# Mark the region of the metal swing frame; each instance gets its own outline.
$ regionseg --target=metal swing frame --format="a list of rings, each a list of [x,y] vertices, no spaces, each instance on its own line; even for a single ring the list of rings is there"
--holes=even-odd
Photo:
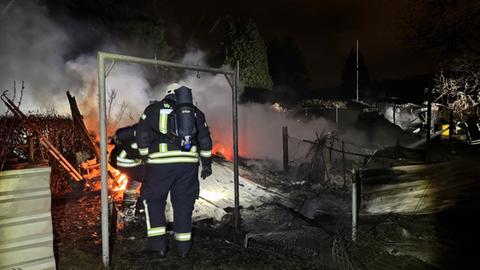
[[[107,135],[106,110],[106,78],[117,62],[123,62],[157,66],[171,68],[216,74],[223,74],[232,89],[232,108],[233,144],[234,186],[234,202],[235,230],[239,231],[240,220],[239,205],[239,168],[238,145],[238,100],[239,74],[240,70],[238,61],[237,60],[235,70],[221,69],[192,65],[188,65],[154,59],[145,58],[102,52],[97,52],[98,78],[98,94],[99,116],[100,140],[101,188],[101,204],[102,246],[102,257],[104,266],[108,267],[110,259],[109,234],[108,184],[107,181]],[[111,62],[107,68],[105,66],[106,62]]]

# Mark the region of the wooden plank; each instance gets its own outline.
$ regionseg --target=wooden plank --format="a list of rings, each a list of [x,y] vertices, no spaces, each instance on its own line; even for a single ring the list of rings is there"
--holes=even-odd
[[[72,96],[67,90],[67,96],[69,103],[71,111],[72,118],[76,127],[77,127],[84,138],[89,144],[91,149],[94,153],[98,163],[100,160],[100,149],[98,145],[94,142],[90,136],[86,127],[83,121],[83,116],[80,111],[77,104],[74,96]],[[114,168],[107,161],[107,167],[108,175],[111,179],[115,179],[117,175],[117,170]],[[90,173],[86,174],[90,176]],[[99,162],[97,165],[100,166]]]
[[[15,103],[3,94],[1,97],[2,100],[11,112],[17,117],[23,120],[23,122],[27,128],[31,130],[31,132],[36,134],[41,144],[48,149],[49,153],[57,160],[72,177],[75,181],[81,181],[82,177],[80,173],[70,164],[56,147],[40,132],[40,128],[34,123],[28,120],[26,116],[15,104]]]
[[[90,145],[91,149],[94,153],[97,160],[100,160],[100,151],[98,147],[95,143],[90,137],[87,129],[83,121],[83,115],[81,114],[77,104],[76,101],[75,97],[73,96],[67,91],[66,93],[67,95],[67,99],[68,99],[71,111],[72,118],[75,126],[77,127],[84,138]]]

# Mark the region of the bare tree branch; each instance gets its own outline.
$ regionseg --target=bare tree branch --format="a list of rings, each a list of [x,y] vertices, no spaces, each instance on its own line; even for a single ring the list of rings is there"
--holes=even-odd
[[[468,114],[475,113],[479,106],[480,102],[480,70],[479,57],[465,55],[458,58],[452,63],[451,70],[447,72],[442,71],[435,77],[434,82],[433,94],[437,96],[436,101],[439,101],[450,108],[455,114],[461,118]]]
[[[108,95],[107,102],[108,106],[107,113],[107,123],[109,122],[111,117],[112,109],[116,102],[117,94],[117,90],[115,89],[110,89],[112,90],[108,91]]]

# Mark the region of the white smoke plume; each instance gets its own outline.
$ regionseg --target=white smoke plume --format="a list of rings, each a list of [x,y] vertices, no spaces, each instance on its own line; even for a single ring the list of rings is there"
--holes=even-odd
[[[39,104],[50,104],[61,98],[62,93],[76,82],[69,79],[64,64],[63,56],[67,51],[69,44],[68,38],[64,31],[48,18],[46,8],[40,6],[33,1],[17,1],[8,3],[8,7],[4,9],[0,18],[0,90],[12,89],[14,79],[18,82],[24,80],[26,89],[30,90],[23,103],[26,109],[40,109],[34,105]]]
[[[116,64],[111,71],[106,79],[107,99],[107,114],[110,110],[109,117],[109,133],[113,133],[115,128],[135,123],[138,119],[149,100],[150,86],[141,68],[137,65],[125,64]],[[97,65],[96,58],[92,56],[82,56],[72,61],[67,62],[66,67],[70,73],[80,78],[82,83],[80,88],[75,91],[81,112],[86,120],[88,130],[98,130],[98,110],[97,87]],[[115,91],[116,97],[112,100],[109,99],[111,91]]]
[[[94,130],[98,128],[97,69],[96,55],[82,55],[74,59],[68,60],[64,57],[75,45],[69,38],[68,34],[48,16],[48,10],[36,1],[17,1],[8,3],[8,8],[4,9],[0,18],[0,36],[2,40],[0,44],[0,90],[13,89],[13,81],[17,81],[17,90],[19,90],[19,82],[25,81],[25,93],[21,108],[24,112],[44,112],[54,107],[57,113],[68,115],[70,111],[65,92],[70,91],[76,98],[82,112],[87,120],[87,127]],[[118,64],[113,70],[106,80],[107,92],[115,90],[117,94],[111,112],[112,122],[117,125],[124,125],[133,122],[132,118],[137,120],[141,112],[138,108],[148,102],[149,87],[142,70],[139,66]],[[120,122],[114,122],[121,112],[119,110],[124,101],[126,106],[125,112]],[[114,48],[106,44],[101,48]]]
[[[240,104],[238,108],[239,128],[239,150],[241,157],[277,160],[282,160],[282,126],[288,126],[290,136],[312,140],[316,137],[315,132],[319,134],[333,130],[335,126],[323,118],[313,120],[306,123],[296,119],[286,117],[285,113],[274,110],[270,104]],[[183,84],[193,89],[194,102],[206,115],[208,123],[211,128],[212,137],[217,151],[223,152],[226,157],[232,156],[232,91],[224,75],[214,75],[202,73],[198,76],[195,72],[190,72],[183,80]],[[205,64],[203,51],[190,51],[183,57],[182,62],[188,64]]]
[[[0,44],[0,89],[11,89],[13,81],[25,81],[26,87],[25,97],[21,109],[25,111],[43,111],[53,105],[60,114],[70,114],[65,92],[69,90],[76,96],[79,107],[86,120],[87,128],[94,132],[98,129],[97,70],[96,55],[84,55],[68,60],[63,57],[74,46],[65,31],[49,18],[46,9],[32,1],[15,1],[0,18],[0,33],[2,40]],[[281,160],[282,147],[281,126],[288,126],[290,134],[297,137],[311,139],[315,138],[315,131],[319,133],[333,129],[332,125],[325,120],[319,119],[305,123],[286,117],[284,113],[273,110],[270,105],[252,104],[239,105],[239,148],[241,157]],[[186,72],[183,83],[193,89],[195,103],[206,115],[217,151],[223,152],[226,157],[232,157],[232,91],[224,76],[192,72]],[[150,86],[142,67],[132,64],[116,64],[106,81],[107,91],[115,90],[117,95],[110,117],[115,125],[110,125],[109,134],[113,132],[114,128],[134,123],[151,100],[162,98],[159,91],[163,86]],[[191,50],[178,62],[206,66],[205,53],[198,50]],[[119,114],[122,103],[127,105],[121,122],[115,123],[115,116]],[[105,43],[101,48],[111,52],[112,47]]]

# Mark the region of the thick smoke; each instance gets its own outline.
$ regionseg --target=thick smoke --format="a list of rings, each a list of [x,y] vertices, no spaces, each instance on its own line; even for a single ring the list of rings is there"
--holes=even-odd
[[[0,19],[0,32],[2,39],[0,46],[0,89],[10,89],[14,80],[20,81],[24,80],[26,85],[25,98],[22,104],[22,111],[44,111],[52,106],[61,114],[70,114],[65,92],[69,90],[76,96],[79,107],[85,118],[88,129],[94,132],[98,129],[97,70],[96,55],[82,55],[74,59],[64,59],[65,55],[74,48],[66,32],[48,17],[47,10],[34,2],[16,0]],[[291,135],[302,138],[315,138],[315,131],[320,134],[334,128],[327,121],[320,119],[305,123],[286,117],[285,113],[275,111],[270,105],[252,104],[239,105],[239,147],[241,157],[280,160],[282,151],[281,127],[288,126]],[[231,89],[224,76],[192,72],[186,72],[183,83],[193,89],[195,104],[205,112],[217,151],[223,152],[226,157],[232,157],[232,102]],[[150,100],[162,98],[159,90],[165,85],[150,86],[144,71],[140,66],[132,64],[116,64],[106,81],[106,86],[109,93],[116,91],[117,95],[113,102],[110,114],[110,135],[115,128],[136,122],[139,116]],[[191,50],[178,62],[206,66],[205,54],[198,50]],[[109,46],[106,41],[101,49],[109,51],[115,50],[114,46]],[[123,116],[119,122],[118,115]]]
[[[4,6],[0,18],[0,90],[12,89],[14,79],[18,82],[24,80],[25,86],[28,91],[23,103],[25,108],[32,109],[38,109],[37,104],[51,104],[62,97],[63,92],[76,83],[67,77],[63,56],[68,51],[69,41],[65,32],[48,18],[46,8],[37,5],[34,1],[18,1],[9,3],[5,8]]]
[[[64,92],[69,91],[76,96],[81,110],[85,117],[88,128],[96,130],[98,126],[97,69],[96,54],[82,55],[74,59],[65,59],[65,55],[76,47],[67,33],[49,17],[47,9],[34,1],[15,1],[4,8],[0,17],[0,34],[2,38],[0,45],[0,90],[13,89],[13,81],[17,81],[17,90],[19,90],[19,81],[25,81],[25,95],[20,108],[25,111],[36,112],[44,112],[54,107],[59,114],[69,114],[69,106]],[[125,125],[137,120],[141,112],[138,108],[148,102],[149,85],[145,78],[143,70],[139,66],[118,64],[114,68],[106,80],[107,92],[115,91],[117,95],[113,101],[111,113],[109,117],[112,128],[119,125]],[[104,41],[102,48],[116,49]],[[122,102],[125,109],[121,114]]]
[[[239,151],[241,156],[251,158],[282,160],[282,126],[288,126],[290,135],[300,138],[311,139],[315,138],[315,131],[319,134],[332,130],[334,126],[324,119],[316,119],[306,123],[296,119],[287,118],[285,113],[277,111],[270,105],[252,103],[239,105]],[[183,83],[193,89],[194,97],[194,102],[205,113],[212,132],[212,137],[217,147],[216,151],[221,151],[219,145],[223,146],[225,155],[230,157],[232,146],[232,92],[228,83],[223,75],[212,75],[203,73],[199,75],[192,73],[183,78]],[[182,59],[182,63],[195,64],[205,64],[204,55],[201,51],[191,51]]]
[[[106,79],[107,99],[107,115],[109,126],[109,132],[113,133],[115,128],[135,123],[138,119],[149,100],[149,92],[150,86],[141,68],[136,65],[122,64],[116,64]],[[80,88],[76,90],[80,108],[86,120],[87,127],[91,130],[98,130],[98,124],[97,73],[97,64],[96,59],[92,56],[82,56],[72,61],[67,62],[66,66],[72,76],[73,74],[80,79],[82,83]],[[116,93],[116,97],[112,98],[112,93]]]

